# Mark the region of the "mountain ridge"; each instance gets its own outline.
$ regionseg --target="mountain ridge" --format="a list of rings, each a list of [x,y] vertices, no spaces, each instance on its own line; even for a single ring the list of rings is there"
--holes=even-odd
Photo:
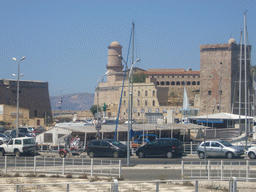
[[[51,109],[54,110],[60,110],[60,107],[62,107],[62,110],[90,110],[91,106],[95,105],[94,104],[94,93],[89,93],[83,92],[85,93],[78,93],[70,94],[59,96],[50,96]],[[62,97],[62,106],[60,103]]]

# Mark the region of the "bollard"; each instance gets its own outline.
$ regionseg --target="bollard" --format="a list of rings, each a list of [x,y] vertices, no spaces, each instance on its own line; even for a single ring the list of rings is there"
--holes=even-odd
[[[195,192],[198,192],[198,180],[196,180],[195,183]]]
[[[221,180],[223,180],[223,172],[224,174],[223,170],[224,172],[223,168],[224,170],[223,160],[221,160]]]
[[[118,192],[118,180],[116,179],[114,179],[114,184],[112,186],[111,192]]]
[[[67,192],[69,192],[69,184],[67,184]]]
[[[246,180],[248,183],[249,175],[249,161],[247,159],[246,164]]]
[[[156,182],[156,192],[159,192],[159,182]]]

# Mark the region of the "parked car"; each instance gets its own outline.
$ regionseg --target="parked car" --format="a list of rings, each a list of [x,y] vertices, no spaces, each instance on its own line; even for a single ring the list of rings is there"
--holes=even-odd
[[[244,149],[240,147],[234,146],[230,143],[226,141],[220,140],[214,140],[210,141],[206,141],[204,145],[204,142],[202,142],[198,147],[197,152],[200,159],[206,158],[205,157],[205,149],[206,151],[206,157],[226,157],[230,159],[234,158],[235,157],[239,157],[244,154]],[[205,145],[205,147],[203,146]]]
[[[247,156],[251,159],[255,159],[256,157],[256,147],[250,147],[246,152]]]
[[[143,141],[144,139],[144,144],[149,143],[149,142],[154,140],[154,139],[158,138],[157,135],[153,134],[145,134],[143,135],[143,134],[141,135],[135,140],[134,141],[132,144],[133,149],[134,148],[137,148],[141,146],[142,144],[143,146]]]
[[[19,127],[19,133],[21,133],[25,135],[35,137],[35,133],[34,132],[30,132],[30,131],[29,127]]]
[[[141,147],[136,150],[136,155],[140,158],[142,158],[148,156],[166,156],[167,158],[171,158],[174,156],[182,156],[183,150],[183,145],[180,140],[179,140],[175,138],[160,138],[152,141]]]
[[[0,133],[0,144],[2,144],[7,142],[12,138],[4,134]]]
[[[4,133],[6,129],[2,126],[0,126],[0,133]]]
[[[7,130],[3,133],[6,135],[12,138],[16,138],[16,129],[10,129],[12,130]],[[29,134],[20,132],[19,133],[18,137],[33,137]]]
[[[35,129],[36,133],[35,134],[37,135],[42,133],[46,131],[46,129],[44,127],[40,126]]]
[[[90,158],[92,158],[96,156],[112,156],[115,158],[117,158],[121,156],[126,156],[127,154],[127,146],[123,144],[118,141],[111,139],[101,139],[99,140],[94,140],[90,141],[86,147],[87,149],[87,153]]]
[[[21,153],[22,154],[29,154],[34,155],[34,154],[36,150],[36,146],[35,139],[33,138],[23,137],[19,137],[21,138],[14,138],[12,139],[7,143],[0,145],[0,150],[3,156],[6,154],[15,154],[16,157],[19,157]]]

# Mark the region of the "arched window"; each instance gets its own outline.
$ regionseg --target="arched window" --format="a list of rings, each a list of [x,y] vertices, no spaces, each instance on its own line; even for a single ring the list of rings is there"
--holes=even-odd
[[[157,80],[157,85],[159,85],[159,82]]]
[[[164,81],[161,81],[161,85],[164,85]]]
[[[147,91],[145,91],[145,96],[148,96]]]
[[[145,100],[145,106],[147,106],[147,100]]]
[[[191,82],[189,81],[187,81],[187,85],[191,85]]]
[[[198,80],[197,85],[200,85],[200,81],[199,82]]]
[[[126,91],[124,91],[124,96],[126,96]]]
[[[166,85],[170,85],[170,82],[168,81],[167,80]]]
[[[176,85],[180,85],[180,82],[178,81],[177,80]]]
[[[193,80],[192,85],[196,85],[196,82],[194,81]]]
[[[175,82],[173,81],[172,80],[171,85],[175,85]]]
[[[140,106],[140,100],[138,98],[137,100],[138,104],[137,102],[138,106]]]
[[[140,91],[138,91],[138,96],[140,96]]]
[[[152,105],[155,106],[155,100],[153,100]]]
[[[152,94],[152,96],[155,96],[155,91],[153,91]]]
[[[124,107],[126,105],[126,101],[124,99],[123,103]]]
[[[185,85],[185,82],[183,80],[181,84],[184,85]]]

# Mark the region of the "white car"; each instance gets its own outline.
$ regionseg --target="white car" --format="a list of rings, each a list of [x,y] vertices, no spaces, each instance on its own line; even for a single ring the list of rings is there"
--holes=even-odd
[[[250,147],[246,152],[247,156],[251,159],[255,159],[256,157],[256,146],[254,147]]]

